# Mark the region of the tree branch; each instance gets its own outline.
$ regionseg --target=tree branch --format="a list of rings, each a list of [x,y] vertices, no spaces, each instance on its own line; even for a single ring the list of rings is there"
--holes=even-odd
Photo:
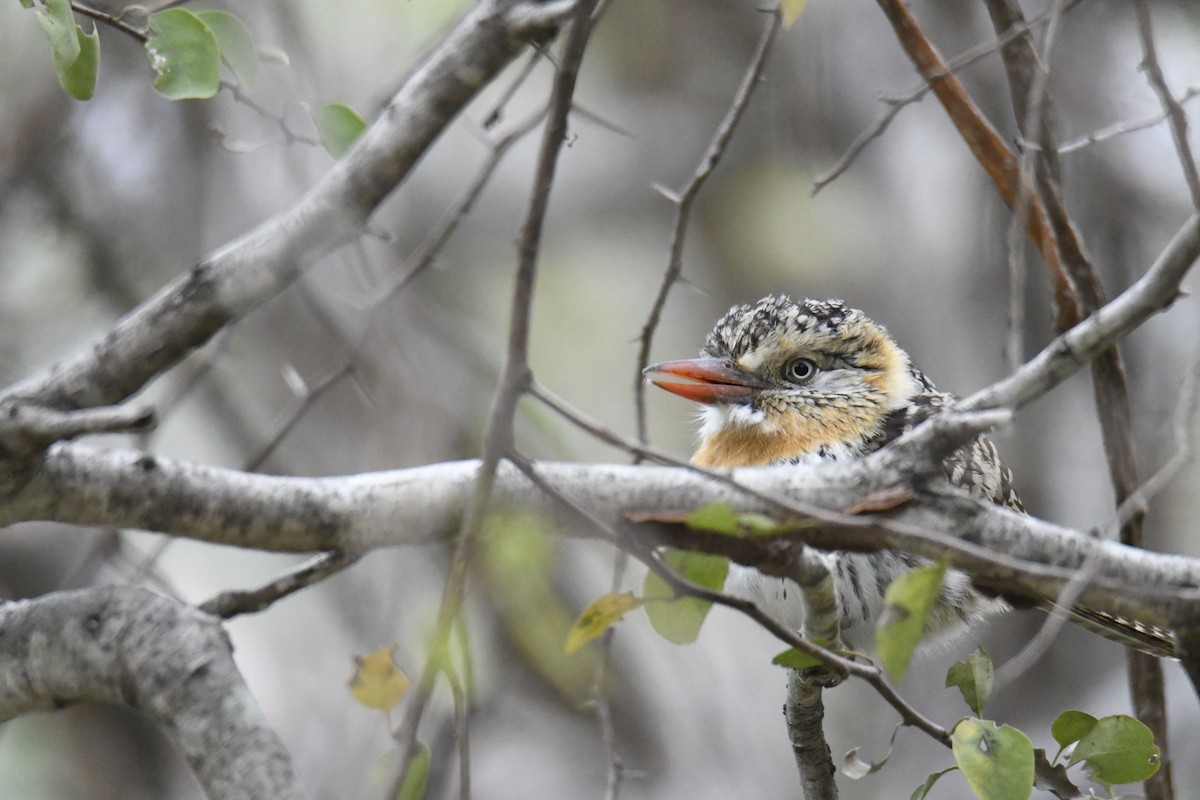
[[[140,390],[149,381],[203,343],[223,327],[273,296],[319,259],[357,236],[374,209],[403,181],[416,162],[469,101],[523,48],[529,39],[549,36],[561,16],[563,3],[542,4],[527,0],[485,0],[473,6],[423,61],[348,153],[296,204],[204,258],[196,267],[121,320],[104,338],[53,368],[10,389],[5,396],[35,400],[54,407],[79,408],[116,404]]]
[[[307,796],[297,778],[290,758],[263,716],[233,662],[230,645],[218,619],[162,596],[137,588],[111,587],[50,594],[37,599],[0,605],[0,676],[0,719],[7,720],[29,712],[55,710],[66,705],[85,702],[113,702],[139,708],[161,722],[176,741],[210,797],[255,800],[301,799]]]

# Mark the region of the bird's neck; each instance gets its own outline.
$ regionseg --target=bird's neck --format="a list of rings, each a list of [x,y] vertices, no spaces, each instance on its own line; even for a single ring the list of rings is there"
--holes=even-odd
[[[705,411],[711,414],[702,431],[702,443],[691,460],[695,465],[723,469],[801,461],[814,456],[834,458],[857,456],[876,448],[888,411],[877,407],[866,407],[849,411],[845,409],[820,408],[803,415],[794,415],[784,421],[773,423],[763,419],[740,419],[727,409],[711,408]]]

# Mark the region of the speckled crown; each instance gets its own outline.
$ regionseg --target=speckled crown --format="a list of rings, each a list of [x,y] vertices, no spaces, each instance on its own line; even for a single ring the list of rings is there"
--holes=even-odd
[[[738,358],[756,348],[767,335],[786,326],[800,332],[818,329],[834,335],[843,324],[859,324],[867,319],[861,311],[849,307],[840,299],[817,300],[805,299],[797,301],[785,295],[771,295],[753,304],[745,304],[732,307],[716,324],[712,332],[707,336],[702,352],[705,356]]]

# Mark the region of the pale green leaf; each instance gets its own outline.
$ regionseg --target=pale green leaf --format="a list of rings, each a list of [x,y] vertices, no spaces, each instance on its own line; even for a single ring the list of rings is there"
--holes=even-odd
[[[931,774],[927,776],[926,781],[913,792],[910,796],[910,800],[924,800],[937,781],[939,779],[946,774],[957,769],[957,766],[952,766]]]
[[[610,592],[591,602],[583,611],[568,632],[564,649],[567,654],[572,654],[597,637],[622,618],[631,610],[641,606],[644,601],[630,592],[620,593]]]
[[[992,721],[967,718],[958,723],[951,736],[954,758],[968,784],[981,800],[1028,800],[1032,793],[1035,773],[1034,749],[1028,737],[1018,729],[1006,725],[998,727]]]
[[[259,54],[251,33],[241,19],[225,11],[200,11],[195,14],[212,32],[217,42],[221,59],[228,67],[240,85],[248,90],[253,89],[258,77],[259,63]]]
[[[964,699],[977,716],[981,716],[993,686],[993,663],[982,647],[978,647],[965,661],[958,662],[951,666],[947,674],[945,687],[958,686]]]
[[[1070,758],[1069,766],[1084,761],[1090,766],[1093,779],[1106,784],[1123,784],[1143,781],[1157,772],[1161,765],[1161,754],[1150,729],[1138,720],[1128,715],[1114,715],[1099,719],[1077,743]]]
[[[772,664],[795,670],[802,670],[824,666],[824,662],[812,655],[793,647],[779,653],[771,660]]]
[[[647,602],[646,611],[652,625],[658,633],[668,640],[678,644],[685,644],[695,641],[712,602],[692,597],[676,598],[670,586],[654,572],[647,572],[642,593]],[[713,589],[719,589],[723,586],[729,567],[729,560],[723,557],[691,552],[670,550],[664,553],[664,562],[681,576],[696,584]]]
[[[717,502],[701,507],[687,516],[685,523],[689,528],[727,535],[737,535],[739,527],[738,519],[728,502]]]
[[[98,75],[100,59],[100,46],[98,33],[95,29],[89,36],[81,27],[76,26],[75,30],[80,47],[80,54],[70,66],[61,69],[56,62],[56,70],[60,83],[66,94],[74,99],[84,101],[91,99],[94,95]]]
[[[152,66],[158,75],[153,85],[159,93],[170,99],[202,99],[214,96],[220,86],[220,52],[215,35],[202,20],[190,11],[182,8],[171,8],[151,15],[148,20],[150,35],[145,44]]]
[[[934,564],[913,569],[892,581],[885,594],[885,609],[880,618],[876,634],[877,650],[884,667],[894,680],[901,681],[906,672],[913,653],[922,635],[928,615],[938,596],[946,568],[945,564]]]
[[[1063,748],[1081,739],[1098,721],[1095,717],[1085,712],[1073,709],[1060,713],[1051,726],[1051,733],[1056,742]]]
[[[340,158],[366,129],[366,122],[352,109],[346,105],[338,103],[331,103],[310,107],[310,113],[325,149],[335,158]]]
[[[45,4],[38,4],[34,6],[38,21],[50,44],[56,69],[60,74],[74,63],[81,53],[81,45],[76,30],[76,24],[69,0],[46,0]]]
[[[408,770],[403,783],[396,794],[396,800],[420,800],[424,797],[429,778],[431,760],[429,748],[423,743],[418,743],[418,748],[409,764]]]

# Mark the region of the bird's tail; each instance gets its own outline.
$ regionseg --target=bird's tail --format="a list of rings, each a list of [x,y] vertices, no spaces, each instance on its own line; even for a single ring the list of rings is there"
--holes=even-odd
[[[1043,609],[1107,639],[1144,653],[1161,658],[1177,658],[1175,634],[1167,629],[1128,618],[1077,606],[1068,608],[1052,603],[1046,603]]]

